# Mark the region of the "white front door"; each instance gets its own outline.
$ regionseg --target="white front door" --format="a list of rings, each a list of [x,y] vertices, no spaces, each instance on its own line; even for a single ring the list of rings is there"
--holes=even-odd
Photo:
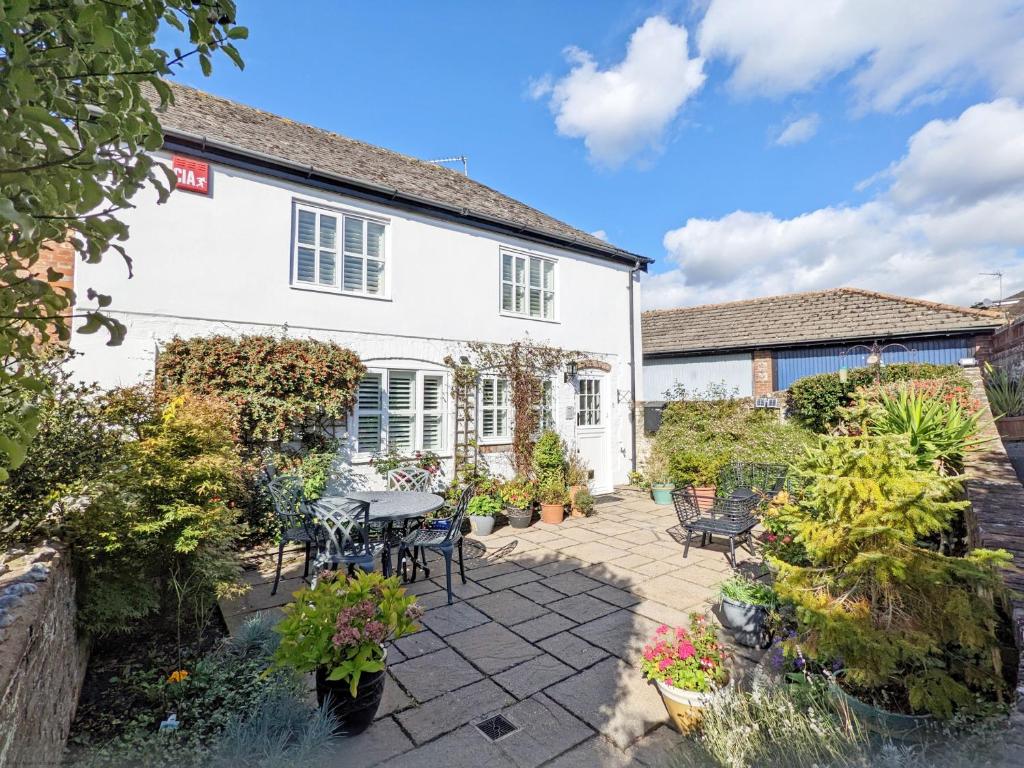
[[[590,469],[590,489],[593,494],[611,493],[612,487],[610,468],[608,415],[609,410],[605,401],[605,376],[586,374],[579,377],[577,384],[576,424],[576,449]]]

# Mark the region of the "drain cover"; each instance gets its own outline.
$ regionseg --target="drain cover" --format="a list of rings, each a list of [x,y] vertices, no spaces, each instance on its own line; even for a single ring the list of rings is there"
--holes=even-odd
[[[476,728],[491,741],[496,741],[519,730],[519,728],[514,725],[502,715],[497,715],[476,724]]]

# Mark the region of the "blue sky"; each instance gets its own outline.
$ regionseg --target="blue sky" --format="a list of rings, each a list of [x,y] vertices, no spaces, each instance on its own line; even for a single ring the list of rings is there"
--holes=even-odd
[[[222,58],[208,80],[189,65],[178,77],[213,93],[421,158],[467,154],[472,177],[588,231],[603,231],[613,243],[658,260],[644,289],[646,307],[671,306],[849,284],[960,303],[997,296],[996,282],[977,273],[1003,269],[1007,293],[1024,285],[1020,268],[1024,230],[1024,139],[1014,139],[1024,122],[1024,17],[1021,0],[943,0],[897,11],[876,0],[852,0],[808,5],[798,0],[719,0],[628,4],[620,2],[243,3],[237,20],[251,30],[241,49],[248,66],[240,73]],[[788,125],[799,120],[790,143],[776,142]]]

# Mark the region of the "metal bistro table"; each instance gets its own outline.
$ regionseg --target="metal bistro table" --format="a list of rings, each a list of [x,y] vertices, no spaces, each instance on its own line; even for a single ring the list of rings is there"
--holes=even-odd
[[[395,522],[421,518],[443,506],[444,500],[441,496],[432,493],[413,491],[366,491],[347,493],[344,498],[369,503],[369,521],[385,522],[384,539],[385,544],[382,554],[382,569],[385,576],[390,576],[392,571],[390,547],[388,543],[391,539],[392,527]]]

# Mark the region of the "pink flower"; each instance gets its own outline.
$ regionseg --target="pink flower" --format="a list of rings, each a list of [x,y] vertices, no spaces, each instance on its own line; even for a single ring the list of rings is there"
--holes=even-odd
[[[688,641],[683,641],[678,646],[677,652],[680,659],[684,660],[693,657],[695,654],[695,647]]]
[[[684,639],[688,636],[686,629],[681,627],[677,627],[675,631],[675,636],[677,641]]]
[[[663,672],[667,670],[667,669],[671,667],[673,662],[670,659],[666,658],[660,661],[658,665],[658,669]]]
[[[769,542],[775,542],[778,538],[775,534],[769,533],[766,537]]]
[[[788,535],[787,535],[783,537],[782,541],[784,544],[788,544],[792,542],[792,537]]]
[[[713,666],[712,660],[708,657],[701,657],[701,666],[706,669]]]
[[[656,630],[656,635],[664,635],[669,632],[669,628],[666,624],[661,624]]]
[[[670,686],[674,686],[674,680],[671,678],[666,678],[664,682],[665,682],[666,685]]]

